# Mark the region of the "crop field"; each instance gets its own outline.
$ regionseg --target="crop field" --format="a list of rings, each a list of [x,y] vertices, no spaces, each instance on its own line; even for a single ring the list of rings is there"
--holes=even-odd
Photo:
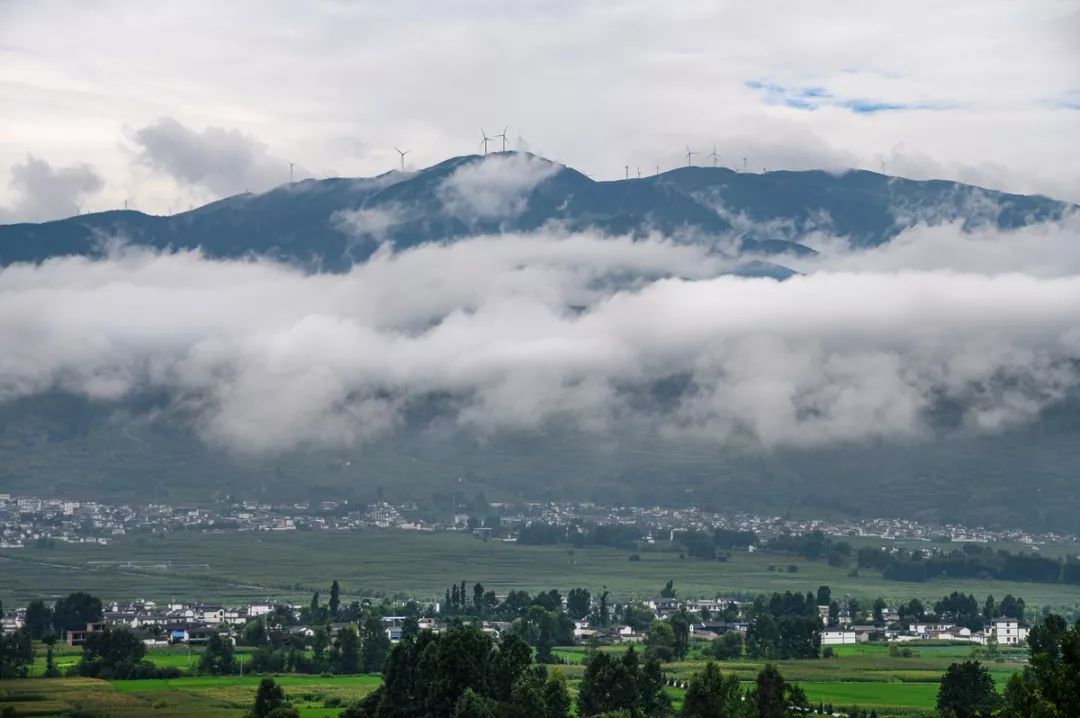
[[[941,579],[923,583],[886,581],[868,570],[852,576],[847,569],[794,557],[757,553],[733,553],[727,562],[681,559],[676,553],[644,552],[638,561],[629,561],[627,551],[598,547],[576,549],[566,546],[528,546],[481,540],[465,534],[371,530],[360,532],[181,532],[166,536],[123,536],[108,545],[58,544],[53,549],[6,549],[0,579],[0,599],[10,605],[82,588],[108,599],[191,599],[235,601],[271,596],[306,600],[315,589],[325,592],[333,578],[340,581],[345,598],[383,596],[441,597],[447,585],[461,581],[480,582],[499,593],[514,589],[534,590],[582,585],[596,592],[605,585],[620,599],[654,597],[667,580],[674,579],[680,596],[749,595],[767,591],[812,590],[823,583],[832,586],[833,595],[933,601],[954,590],[999,597],[1009,593],[1024,597],[1030,609],[1046,605],[1071,612],[1080,604],[1080,587],[1057,584]],[[141,563],[154,564],[158,568],[136,568]]]
[[[0,683],[0,705],[14,705],[21,715],[53,716],[73,711],[102,712],[121,718],[128,716],[240,716],[250,704],[260,676],[185,676],[180,678],[106,682],[74,678],[48,679],[34,678]],[[839,710],[857,706],[876,709],[880,716],[931,716],[940,677],[950,663],[970,656],[970,646],[913,644],[913,657],[890,656],[886,645],[841,646],[832,659],[781,661],[776,664],[786,679],[801,684],[811,702],[830,704]],[[380,683],[377,675],[335,677],[283,675],[276,678],[304,716],[337,716],[340,706],[365,695]],[[573,694],[579,688],[587,648],[563,647],[554,652],[568,664],[557,667],[567,676]],[[1023,652],[1004,652],[1001,661],[989,664],[999,691],[1013,672],[1021,669]],[[664,665],[666,675],[683,683],[704,666],[699,645],[695,645],[691,660]],[[764,663],[740,659],[720,663],[722,671],[735,674],[748,687]],[[182,648],[152,649],[147,657],[159,665],[170,665],[186,670],[188,663],[187,650]],[[64,649],[57,660],[62,665],[75,662],[77,650]],[[676,702],[684,695],[678,687],[669,689]],[[612,646],[604,651],[620,652],[627,649]],[[193,665],[198,663],[197,650],[190,659]]]
[[[0,707],[11,705],[19,716],[59,716],[79,711],[92,715],[107,715],[117,718],[140,718],[147,716],[174,718],[197,716],[201,718],[239,718],[250,708],[260,676],[231,677],[189,677],[167,680],[105,681],[96,679],[76,678],[10,680],[0,682]],[[342,705],[361,698],[379,685],[379,676],[360,675],[332,677],[310,676],[281,676],[276,678],[305,718],[339,715],[339,708],[325,705]]]

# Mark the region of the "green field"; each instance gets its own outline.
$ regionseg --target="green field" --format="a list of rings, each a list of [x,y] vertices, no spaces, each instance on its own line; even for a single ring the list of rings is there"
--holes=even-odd
[[[1080,603],[1080,587],[1057,584],[941,579],[924,583],[885,581],[867,570],[850,577],[847,570],[799,558],[758,553],[734,553],[727,562],[680,559],[676,553],[640,553],[641,561],[628,561],[628,552],[597,547],[576,550],[566,546],[527,546],[480,540],[465,534],[370,530],[361,532],[180,532],[164,537],[141,535],[120,537],[109,546],[58,543],[54,549],[5,549],[0,580],[0,599],[8,605],[21,605],[32,598],[58,596],[75,589],[88,590],[107,599],[174,599],[235,601],[272,596],[306,600],[314,590],[326,591],[331,580],[338,579],[347,598],[393,595],[440,598],[448,585],[460,581],[479,582],[501,594],[511,589],[534,590],[582,585],[596,591],[605,585],[620,599],[654,597],[666,581],[674,578],[680,597],[699,597],[790,590],[808,591],[824,583],[832,586],[833,595],[933,601],[954,590],[1000,597],[1008,593],[1023,596],[1031,609],[1047,605],[1072,612]],[[182,567],[169,570],[133,569],[104,562],[171,562]],[[209,566],[204,569],[181,568],[195,564]],[[787,573],[789,564],[799,567],[797,573]]]
[[[913,643],[914,656],[907,658],[891,656],[884,645],[844,646],[833,659],[782,661],[776,664],[786,679],[801,684],[812,702],[832,703],[835,708],[874,707],[881,716],[931,716],[940,677],[950,663],[970,656],[970,646]],[[22,715],[60,715],[71,710],[98,711],[122,718],[129,716],[240,716],[251,701],[259,676],[230,677],[186,676],[167,680],[101,681],[86,679],[32,679],[0,682],[0,704],[14,704]],[[335,677],[283,675],[276,678],[305,716],[337,716],[338,709],[326,706],[326,701],[347,703],[366,694],[380,683],[377,675]],[[555,652],[569,664],[560,667],[575,694],[580,682],[587,648],[562,647]],[[1002,661],[989,664],[997,686],[1001,690],[1010,675],[1022,667],[1023,652],[1004,653]],[[721,663],[721,670],[735,675],[749,687],[764,663],[742,659]],[[152,649],[147,657],[159,665],[186,667],[187,652],[185,648]],[[667,676],[683,683],[704,666],[698,658],[665,665]],[[59,658],[69,664],[78,654],[67,648]],[[672,687],[671,696],[679,701],[684,691]],[[626,647],[609,647],[604,651],[621,652]],[[696,645],[693,654],[698,656],[701,645]],[[197,650],[191,660],[197,665]]]

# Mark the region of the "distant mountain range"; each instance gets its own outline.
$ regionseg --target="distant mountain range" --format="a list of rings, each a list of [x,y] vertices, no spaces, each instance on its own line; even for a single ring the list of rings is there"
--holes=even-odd
[[[153,216],[134,211],[108,211],[43,223],[0,226],[0,266],[68,255],[96,256],[105,253],[109,238],[121,238],[130,244],[165,249],[198,249],[215,258],[266,256],[314,270],[341,271],[371,255],[383,241],[399,249],[480,234],[535,231],[549,224],[569,231],[592,230],[615,235],[643,235],[654,231],[679,241],[703,243],[716,251],[758,257],[745,263],[746,273],[785,276],[787,271],[761,258],[813,252],[799,241],[809,232],[820,230],[846,238],[855,248],[880,245],[915,223],[961,220],[967,224],[992,223],[1004,229],[1059,218],[1070,205],[1042,197],[1013,195],[948,181],[912,181],[871,172],[775,171],[762,174],[739,173],[723,167],[684,167],[650,177],[598,182],[573,169],[530,155],[509,152],[454,158],[416,172],[392,172],[370,179],[339,178],[301,181],[260,194],[240,194],[174,216]],[[517,204],[506,212],[483,206],[459,208],[447,191],[462,174],[477,169],[483,160],[504,164],[504,172],[528,174],[534,181],[519,187],[521,196],[500,198]],[[500,175],[472,177],[480,195],[499,185]]]
[[[383,486],[389,499],[457,494],[454,503],[474,497],[572,498],[602,502],[697,504],[715,508],[905,516],[932,520],[1026,526],[1080,532],[1080,458],[1075,449],[1080,408],[1073,399],[1046,413],[1041,421],[996,436],[956,436],[928,443],[877,442],[809,450],[729,451],[714,444],[632,436],[596,440],[556,426],[534,434],[509,433],[484,441],[427,430],[422,419],[385,441],[355,449],[299,451],[267,458],[238,458],[204,443],[180,411],[165,411],[169,397],[154,394],[120,401],[97,401],[58,392],[0,402],[0,490],[122,500],[202,501],[228,494],[291,499],[342,496],[368,501]],[[951,221],[1011,228],[1059,218],[1073,207],[1047,198],[1012,195],[948,181],[912,181],[870,172],[778,171],[748,175],[723,168],[685,167],[647,178],[597,182],[579,172],[528,154],[457,157],[416,172],[393,172],[374,178],[305,180],[261,194],[240,194],[171,217],[152,216],[134,211],[110,211],[43,223],[0,226],[0,266],[72,255],[103,256],[112,240],[159,249],[199,249],[213,258],[268,257],[314,271],[343,271],[387,243],[398,249],[481,234],[555,229],[638,236],[658,232],[674,241],[696,243],[738,259],[737,272],[785,277],[784,257],[814,252],[802,241],[816,230],[846,238],[853,247],[879,246],[914,224]]]

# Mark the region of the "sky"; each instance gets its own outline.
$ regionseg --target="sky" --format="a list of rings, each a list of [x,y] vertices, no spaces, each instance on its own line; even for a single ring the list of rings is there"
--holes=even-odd
[[[1080,202],[1080,4],[1074,0],[915,2],[454,2],[223,2],[145,3],[115,0],[0,0],[0,222],[35,221],[126,206],[152,213],[171,213],[243,190],[263,191],[294,177],[373,176],[399,166],[396,148],[407,149],[406,166],[416,168],[480,150],[481,129],[491,136],[505,132],[509,146],[542,154],[604,180],[684,164],[688,144],[696,162],[716,162],[749,170],[859,167],[914,178],[942,178]]]

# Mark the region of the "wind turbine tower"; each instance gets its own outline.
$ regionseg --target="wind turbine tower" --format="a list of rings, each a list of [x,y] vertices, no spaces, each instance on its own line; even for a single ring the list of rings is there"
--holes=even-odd
[[[482,135],[482,139],[481,143],[483,147],[483,153],[485,156],[488,152],[488,143],[492,138],[487,137],[485,131],[481,128]]]
[[[718,166],[718,161],[721,156],[717,153],[716,146],[715,142],[713,146],[713,151],[708,155],[712,160],[712,165],[714,168]]]
[[[629,180],[629,165],[624,165],[625,171],[625,179]]]
[[[400,163],[401,171],[404,172],[404,159],[405,155],[412,151],[408,149],[404,150],[399,149],[395,145],[394,149],[399,153],[400,157]]]
[[[686,146],[687,154],[686,152],[687,160],[687,165],[688,167],[692,165],[692,156],[700,153],[691,150],[687,144]]]
[[[291,185],[292,184],[294,180],[294,164],[293,162],[289,162],[289,167],[290,177],[289,181]]]
[[[507,147],[507,137],[506,132],[509,126],[506,126],[501,134],[494,135],[494,138],[501,138],[502,142],[502,151],[505,152]]]
[[[743,159],[743,172],[746,173],[747,171],[747,159],[749,159],[745,156],[741,159]]]

